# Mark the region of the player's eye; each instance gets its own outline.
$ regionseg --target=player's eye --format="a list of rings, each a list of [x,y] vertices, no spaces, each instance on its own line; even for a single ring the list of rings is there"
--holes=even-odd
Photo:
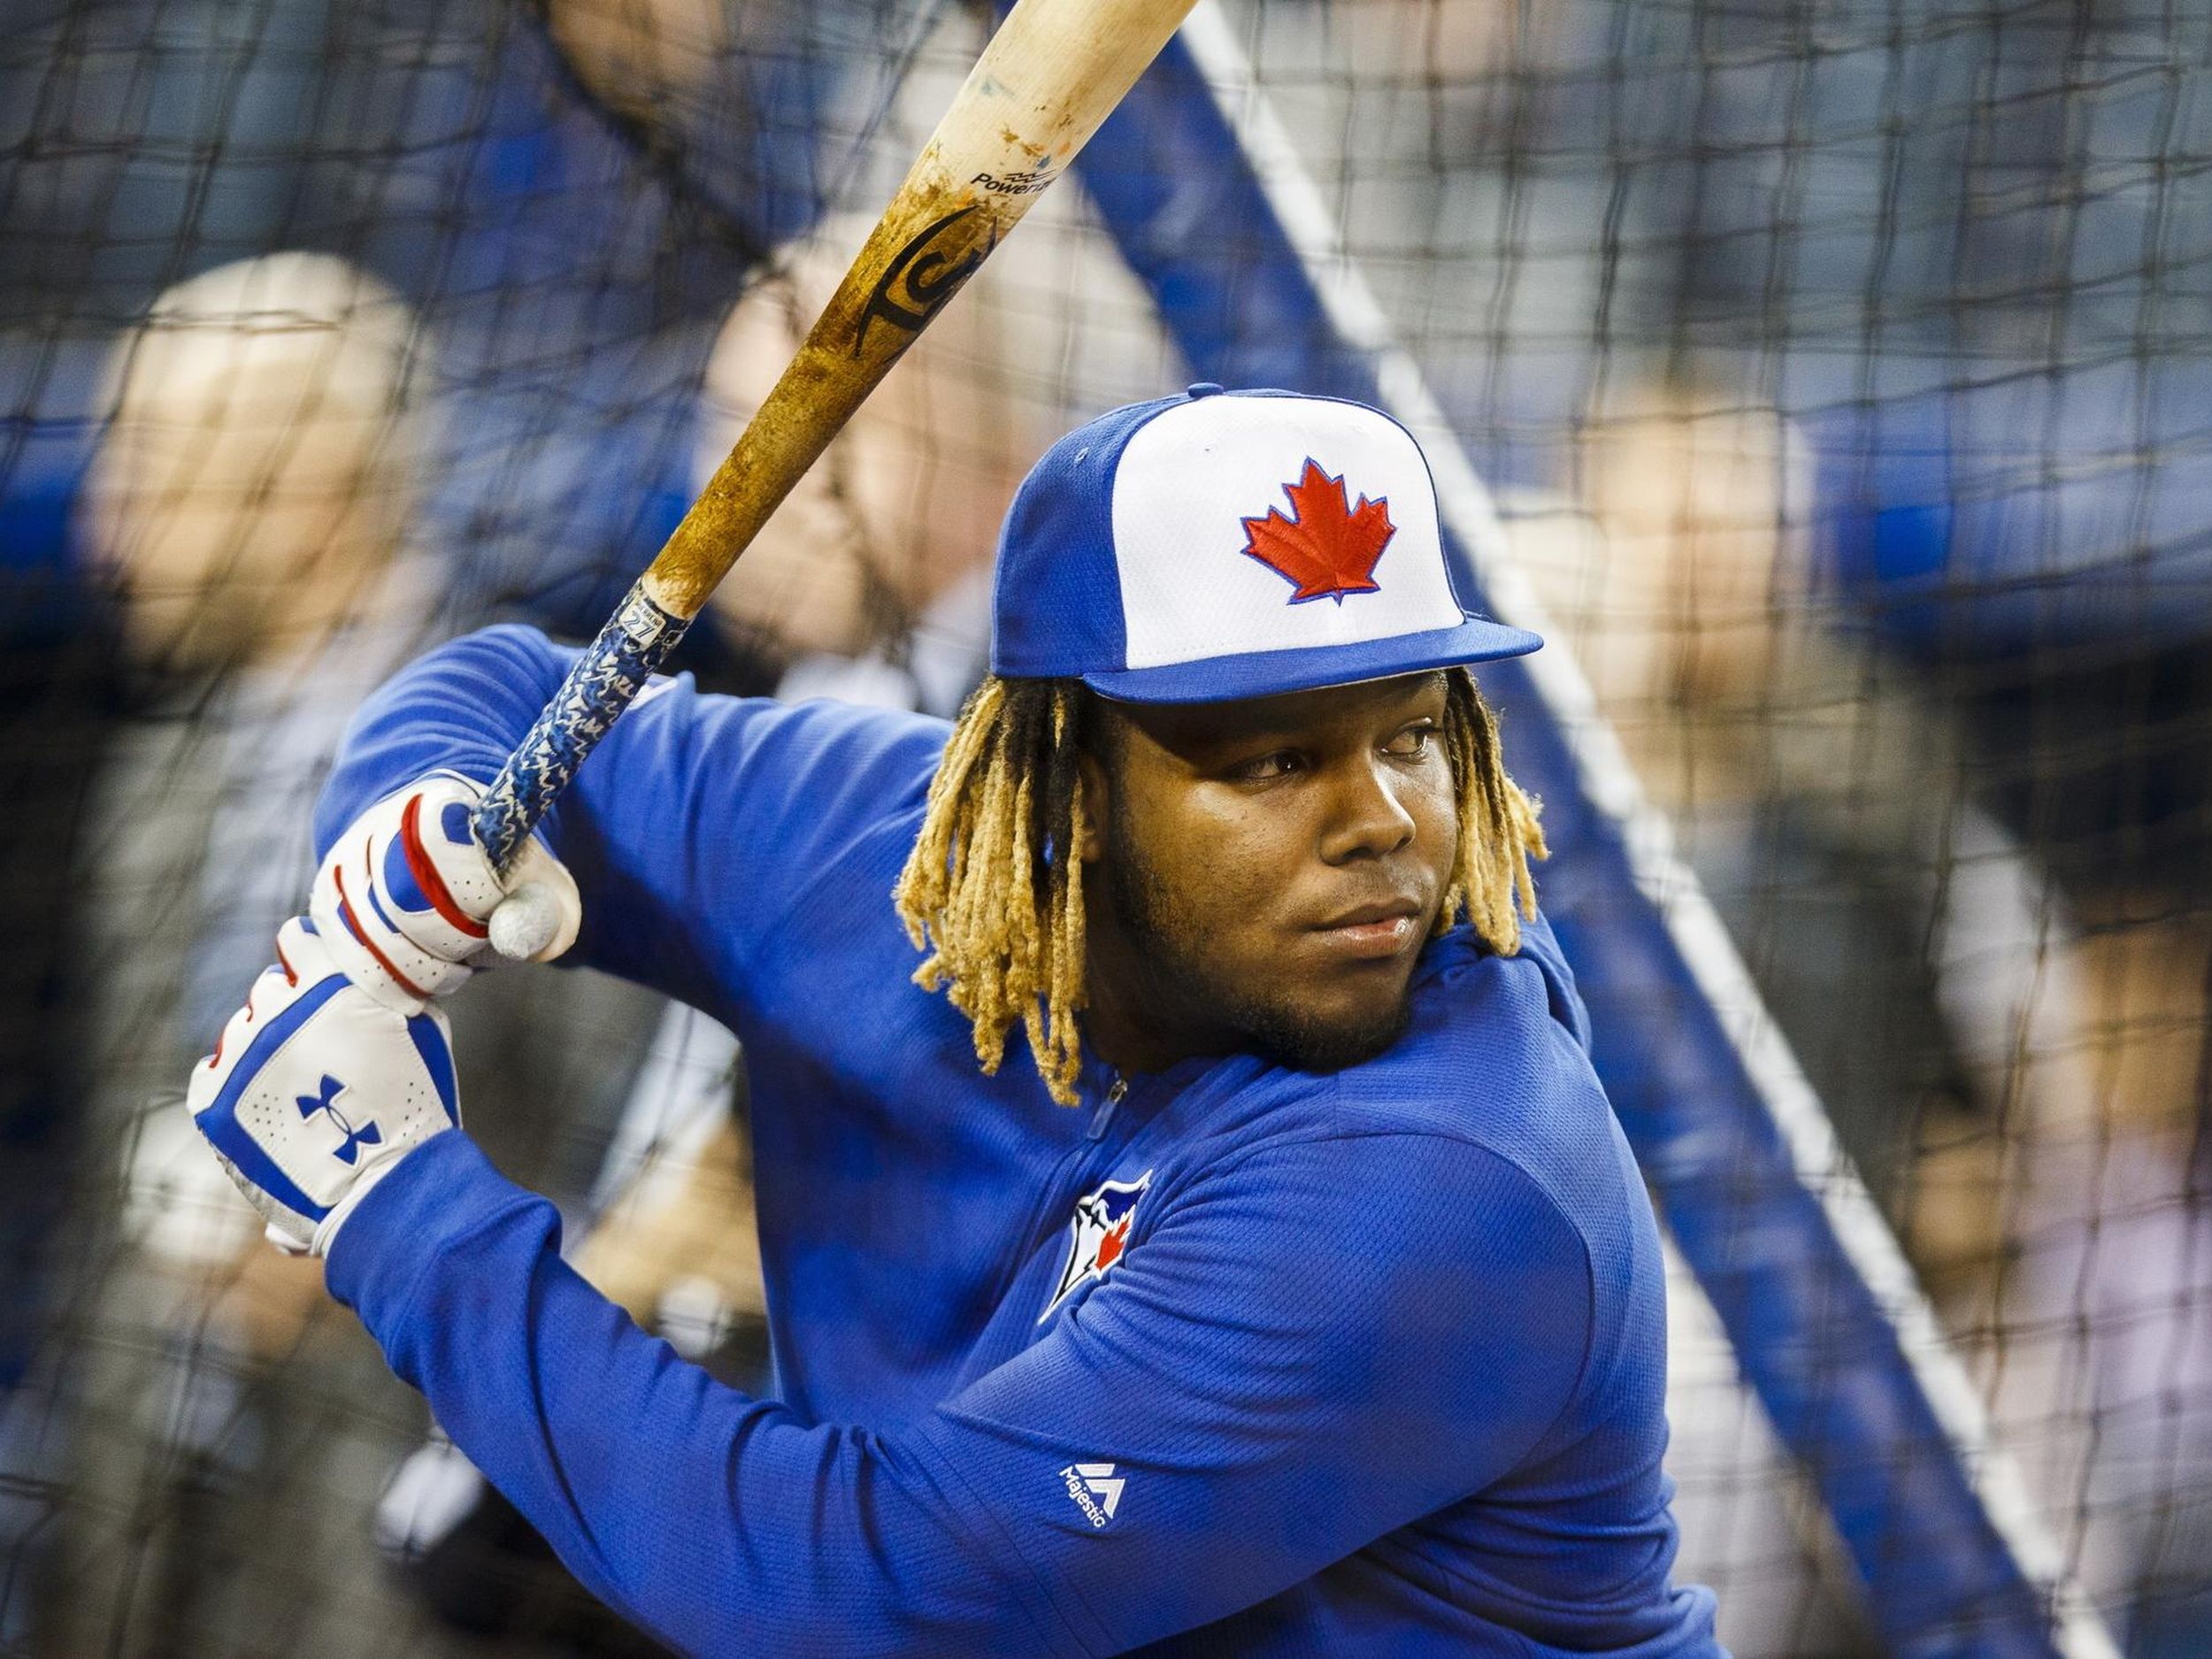
[[[1230,777],[1240,781],[1262,782],[1290,775],[1302,768],[1302,759],[1295,751],[1285,749],[1274,751],[1239,763],[1230,770]]]
[[[1424,720],[1402,730],[1385,747],[1385,752],[1397,758],[1414,759],[1425,757],[1437,734],[1438,728],[1433,721]]]

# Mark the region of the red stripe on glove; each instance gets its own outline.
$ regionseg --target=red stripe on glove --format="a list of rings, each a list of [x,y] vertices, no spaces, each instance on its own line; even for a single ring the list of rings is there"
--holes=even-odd
[[[343,886],[342,869],[333,869],[340,900],[339,917],[354,938],[365,949],[403,991],[419,999],[427,1001],[429,995],[402,974],[387,956],[365,933],[357,921]]]
[[[403,853],[411,874],[439,915],[450,926],[468,937],[480,940],[488,937],[487,926],[475,920],[457,905],[423,844],[418,829],[422,795],[411,797],[402,812],[401,836]]]

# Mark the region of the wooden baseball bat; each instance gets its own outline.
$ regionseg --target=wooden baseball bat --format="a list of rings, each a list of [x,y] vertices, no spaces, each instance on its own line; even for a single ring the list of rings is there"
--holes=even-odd
[[[1059,175],[1171,35],[1195,0],[1020,0],[1004,19],[795,357],[688,511],[495,780],[473,821],[480,840],[503,874],[556,795],[675,645],[757,531],[904,350],[967,280],[1036,196]],[[509,901],[492,935],[504,955],[528,956],[542,946],[540,912]]]

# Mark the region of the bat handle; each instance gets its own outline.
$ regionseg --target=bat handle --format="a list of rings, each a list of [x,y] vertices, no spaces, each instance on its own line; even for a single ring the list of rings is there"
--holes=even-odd
[[[495,777],[472,818],[475,833],[502,876],[509,872],[530,833],[595,747],[680,641],[691,620],[670,611],[649,595],[641,580],[568,672],[557,692]]]

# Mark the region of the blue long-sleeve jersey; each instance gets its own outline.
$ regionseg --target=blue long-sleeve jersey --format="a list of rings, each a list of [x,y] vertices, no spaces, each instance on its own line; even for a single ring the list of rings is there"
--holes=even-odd
[[[918,959],[890,903],[948,729],[918,716],[703,696],[681,680],[650,692],[603,744],[544,826],[586,899],[576,959],[662,989],[723,1019],[742,1037],[750,1071],[759,1218],[779,1399],[759,1401],[718,1385],[633,1325],[559,1260],[557,1215],[450,1133],[409,1156],[354,1212],[331,1249],[328,1278],[458,1443],[609,1603],[687,1652],[940,1654],[1715,1655],[1710,1595],[1669,1583],[1676,1539],[1663,1472],[1664,1307],[1659,1239],[1639,1176],[1585,1056],[1585,1016],[1547,927],[1509,960],[1484,953],[1463,926],[1432,942],[1417,966],[1409,1032],[1378,1059],[1325,1076],[1236,1055],[1123,1079],[1091,1065],[1077,1110],[1051,1102],[1018,1038],[996,1076],[979,1075],[966,1019],[910,980]],[[398,677],[360,715],[318,814],[320,845],[380,795],[441,766],[488,780],[559,680],[569,657],[528,631],[502,628],[449,645]]]

